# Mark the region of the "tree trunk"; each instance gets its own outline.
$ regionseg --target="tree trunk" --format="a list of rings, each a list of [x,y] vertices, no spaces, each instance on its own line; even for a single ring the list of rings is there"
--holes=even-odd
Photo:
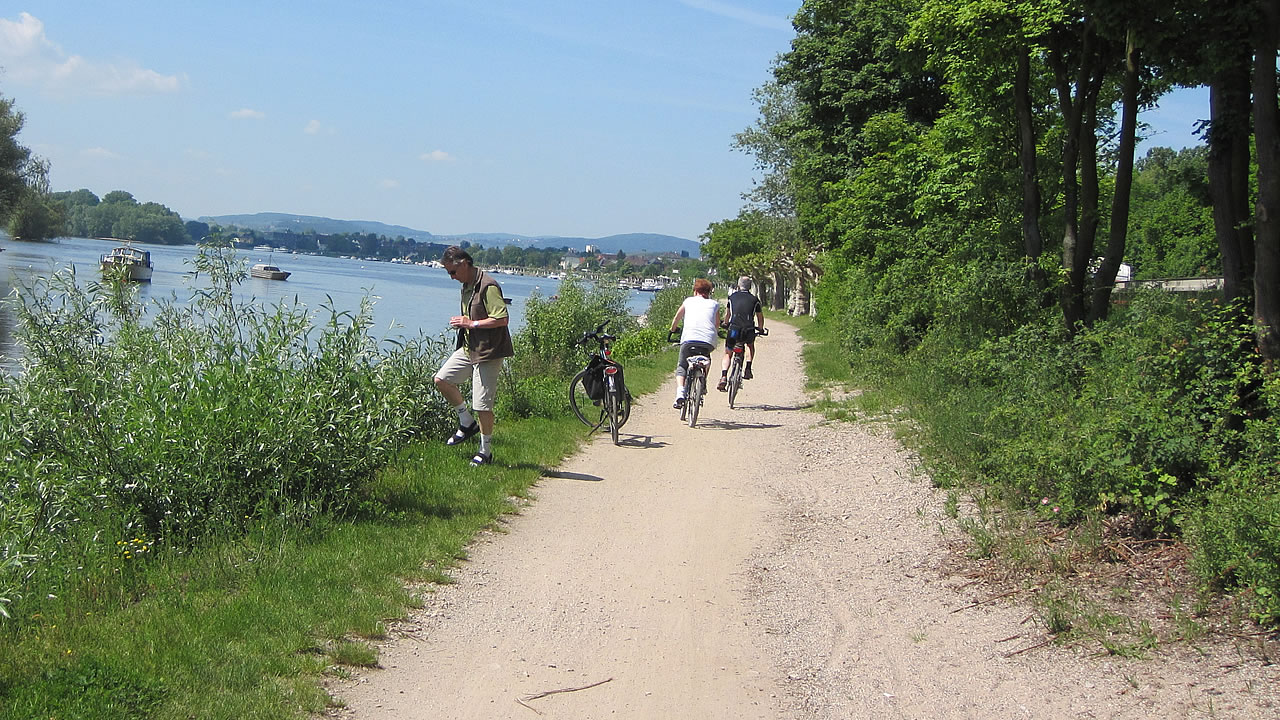
[[[1273,369],[1280,356],[1280,110],[1277,106],[1278,99],[1276,58],[1280,32],[1280,0],[1259,0],[1262,17],[1260,26],[1255,29],[1258,33],[1253,81],[1254,134],[1258,165],[1258,195],[1256,207],[1256,271],[1254,277],[1255,299],[1255,321],[1260,351]]]
[[[793,316],[808,315],[810,308],[810,294],[804,271],[798,268],[794,272],[793,280],[794,284],[792,288],[790,300],[788,307],[788,314]]]
[[[1250,49],[1241,37],[1238,52],[1210,81],[1210,122],[1208,136],[1208,176],[1215,232],[1223,262],[1224,280],[1224,300],[1228,303],[1247,301],[1253,290],[1252,280],[1254,261],[1253,238],[1249,221],[1249,172],[1250,154],[1248,145],[1250,101],[1249,75]]]
[[[1067,329],[1073,333],[1084,320],[1083,277],[1074,271],[1078,245],[1080,241],[1080,189],[1079,176],[1081,127],[1084,123],[1083,98],[1084,79],[1078,74],[1075,83],[1077,93],[1073,95],[1071,78],[1067,69],[1063,51],[1054,49],[1049,52],[1048,58],[1054,73],[1056,90],[1065,126],[1062,154],[1063,206],[1063,221],[1062,266],[1067,272],[1067,281],[1061,289],[1060,303]],[[1082,61],[1081,74],[1084,66]]]
[[[770,310],[781,311],[786,309],[786,287],[784,281],[784,277],[781,271],[775,269],[770,271],[770,275],[772,286],[772,293],[770,305]]]
[[[1030,94],[1030,49],[1025,47],[1020,50],[1016,67],[1014,101],[1019,133],[1019,160],[1022,176],[1022,228],[1025,256],[1029,261],[1029,271],[1031,282],[1042,292],[1048,288],[1046,275],[1039,262],[1043,249],[1043,238],[1039,224],[1041,199],[1037,168],[1037,151],[1033,112]]]
[[[1122,90],[1122,112],[1115,183],[1108,240],[1103,260],[1094,279],[1093,295],[1090,307],[1090,325],[1108,316],[1115,279],[1125,251],[1133,173],[1138,105],[1137,96],[1140,82],[1138,72],[1139,53],[1136,47],[1134,31],[1127,32],[1125,68]]]

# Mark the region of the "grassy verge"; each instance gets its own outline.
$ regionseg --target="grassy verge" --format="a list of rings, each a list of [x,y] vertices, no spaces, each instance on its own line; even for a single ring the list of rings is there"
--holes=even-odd
[[[1209,592],[1192,572],[1189,546],[1174,539],[1134,534],[1132,515],[1087,509],[1067,520],[1055,499],[1045,496],[1028,505],[1023,495],[1006,491],[999,477],[978,477],[946,470],[964,465],[956,459],[969,454],[974,437],[954,438],[956,432],[972,435],[972,426],[956,418],[982,403],[952,392],[944,403],[929,404],[939,379],[923,371],[928,366],[868,367],[851,365],[831,326],[779,315],[776,319],[796,325],[805,341],[804,360],[811,387],[827,391],[815,408],[832,418],[863,422],[887,422],[902,442],[917,454],[933,485],[945,489],[944,511],[968,541],[954,559],[956,572],[984,585],[987,597],[1024,601],[1033,609],[1032,619],[1056,642],[1110,655],[1141,656],[1159,645],[1177,643],[1199,647],[1211,638],[1238,644],[1240,653],[1265,658],[1275,653],[1249,618],[1250,604],[1227,594]]]
[[[376,662],[376,653],[367,642],[384,634],[384,624],[420,602],[409,588],[432,582],[448,582],[447,573],[476,532],[513,510],[512,497],[524,497],[538,478],[589,439],[583,426],[572,419],[531,418],[515,420],[500,419],[495,439],[496,465],[480,469],[468,466],[471,448],[446,448],[437,438],[411,445],[398,453],[363,490],[356,511],[348,518],[323,520],[306,531],[261,524],[245,536],[183,554],[145,560],[134,551],[118,571],[141,575],[127,586],[142,589],[117,612],[81,612],[71,609],[92,604],[66,603],[60,616],[23,618],[22,630],[0,637],[0,701],[5,717],[110,720],[114,718],[294,718],[317,712],[334,702],[320,687],[320,675]],[[636,395],[652,391],[667,379],[671,359],[664,354],[627,362],[627,383]]]

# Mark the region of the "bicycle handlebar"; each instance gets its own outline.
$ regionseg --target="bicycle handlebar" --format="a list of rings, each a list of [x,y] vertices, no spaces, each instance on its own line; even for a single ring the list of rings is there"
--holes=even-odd
[[[582,337],[577,340],[574,345],[579,346],[584,345],[588,342],[593,340],[600,344],[602,347],[606,344],[616,340],[617,336],[602,332],[609,322],[609,320],[605,320],[604,322],[600,323],[594,331],[584,333]]]

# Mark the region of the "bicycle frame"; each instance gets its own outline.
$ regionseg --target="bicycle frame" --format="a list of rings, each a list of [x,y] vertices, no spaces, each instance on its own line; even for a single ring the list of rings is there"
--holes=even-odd
[[[621,365],[612,358],[611,344],[617,337],[604,332],[607,321],[598,326],[594,332],[585,333],[575,344],[581,346],[593,341],[598,345],[595,350],[588,350],[589,361],[586,367],[571,380],[569,388],[570,407],[577,418],[593,431],[607,425],[614,443],[619,444],[619,429],[629,418],[631,396],[625,386]],[[596,397],[587,392],[588,382],[594,383],[598,377],[603,387],[603,395]]]

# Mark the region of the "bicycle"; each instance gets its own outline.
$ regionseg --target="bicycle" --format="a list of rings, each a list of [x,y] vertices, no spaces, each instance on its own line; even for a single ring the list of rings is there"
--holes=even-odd
[[[730,409],[734,409],[736,396],[743,380],[745,353],[746,343],[740,339],[735,341],[731,349],[732,355],[727,377],[728,402]],[[754,329],[756,338],[768,336],[767,328],[758,327]]]
[[[631,406],[631,396],[625,385],[622,365],[612,359],[611,345],[617,338],[613,335],[604,332],[607,320],[591,332],[586,333],[573,345],[584,346],[592,342],[596,342],[596,349],[586,349],[589,357],[586,367],[574,376],[569,385],[569,401],[574,415],[594,432],[607,424],[614,445],[619,445],[619,430],[629,418]]]
[[[681,421],[687,421],[690,428],[695,427],[699,413],[703,404],[706,391],[706,381],[711,362],[710,356],[704,355],[692,355],[686,359],[687,367],[685,385],[686,389],[685,402],[681,410]],[[680,329],[669,331],[668,336],[668,342],[678,342],[681,333]]]

